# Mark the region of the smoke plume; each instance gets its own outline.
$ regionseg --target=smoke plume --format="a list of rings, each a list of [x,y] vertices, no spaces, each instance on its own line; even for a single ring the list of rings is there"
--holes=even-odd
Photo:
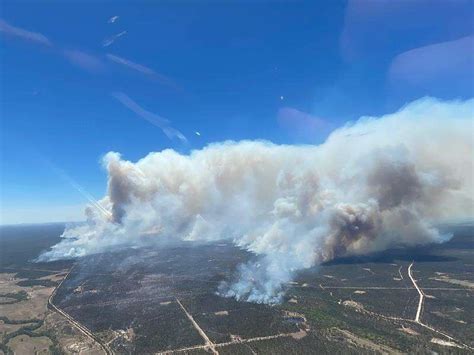
[[[369,253],[397,245],[414,245],[439,241],[443,238],[433,224],[444,221],[474,217],[473,188],[474,173],[473,158],[474,149],[473,126],[474,100],[445,102],[427,98],[409,104],[396,113],[377,118],[365,117],[336,130],[320,145],[280,145],[259,141],[226,142],[213,144],[184,156],[170,149],[152,153],[135,163],[122,159],[119,153],[109,152],[102,161],[108,173],[108,194],[100,202],[102,207],[111,213],[110,218],[92,207],[87,210],[87,223],[66,230],[60,243],[41,256],[42,260],[78,257],[119,247],[147,245],[169,239],[192,241],[207,241],[230,239],[238,246],[256,254],[259,260],[240,266],[235,279],[221,284],[217,292],[222,295],[248,301],[271,303],[280,301],[284,286],[297,271],[340,256]]]

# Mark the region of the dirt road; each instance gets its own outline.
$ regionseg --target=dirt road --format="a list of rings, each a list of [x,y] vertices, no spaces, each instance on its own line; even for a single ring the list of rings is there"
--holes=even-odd
[[[408,270],[408,274],[414,286],[418,292],[420,297],[419,299],[418,306],[415,318],[415,322],[420,323],[421,312],[422,310],[424,299],[424,295],[420,288],[418,286],[412,274],[412,269],[414,262],[413,262],[409,265]]]
[[[73,269],[75,267],[73,266],[66,275],[63,279],[54,290],[50,296],[48,300],[48,306],[51,310],[55,311],[64,317],[73,325],[83,334],[90,339],[95,342],[99,344],[107,355],[113,355],[114,353],[110,347],[99,339],[86,327],[75,320],[68,314],[59,308],[53,303],[53,299],[56,293],[59,288],[67,278]]]

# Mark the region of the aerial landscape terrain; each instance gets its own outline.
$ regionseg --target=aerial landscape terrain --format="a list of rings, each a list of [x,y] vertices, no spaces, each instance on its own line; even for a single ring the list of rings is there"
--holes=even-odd
[[[472,353],[474,345],[474,306],[474,228],[471,224],[440,227],[453,232],[453,238],[445,243],[410,249],[395,249],[364,256],[340,258],[316,267],[300,271],[293,281],[285,285],[285,296],[280,304],[270,305],[238,301],[216,295],[219,281],[231,278],[238,264],[255,256],[228,243],[207,243],[197,246],[184,243],[158,248],[135,248],[94,255],[71,261],[33,262],[39,253],[57,242],[64,228],[61,224],[1,227],[0,247],[9,254],[2,254],[0,273],[0,334],[2,354],[62,354],[136,353],[147,354],[254,354],[259,353],[276,354],[328,352],[345,353]]]
[[[474,354],[474,0],[143,0],[125,1],[3,0],[0,4],[0,355],[152,355]]]

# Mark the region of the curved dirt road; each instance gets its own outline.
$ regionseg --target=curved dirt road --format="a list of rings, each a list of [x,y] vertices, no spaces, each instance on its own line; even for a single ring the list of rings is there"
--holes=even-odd
[[[421,312],[422,310],[424,299],[424,295],[420,288],[418,286],[412,274],[412,267],[414,263],[414,261],[409,265],[408,270],[408,274],[414,286],[417,290],[419,294],[420,298],[419,299],[418,306],[415,318],[415,322],[420,323]]]

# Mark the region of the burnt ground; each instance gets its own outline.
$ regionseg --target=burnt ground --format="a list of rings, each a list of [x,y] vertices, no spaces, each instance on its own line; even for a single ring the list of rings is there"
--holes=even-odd
[[[106,342],[116,353],[151,353],[188,348],[187,353],[204,353],[213,349],[223,354],[268,353],[277,354],[327,352],[371,353],[397,350],[407,352],[469,353],[469,349],[457,347],[461,344],[474,347],[474,305],[472,300],[474,277],[474,229],[471,225],[443,226],[454,233],[454,237],[447,243],[408,249],[400,248],[365,256],[339,259],[299,273],[292,284],[286,285],[286,296],[282,305],[272,306],[242,302],[217,296],[215,292],[220,281],[233,279],[237,265],[256,257],[227,243],[202,244],[198,246],[186,244],[157,248],[128,249],[110,253],[94,255],[74,261],[74,267],[55,295],[54,303]],[[4,272],[15,270],[37,288],[46,271],[72,267],[72,262],[34,264],[31,259],[58,240],[59,226],[47,239],[45,229],[30,234],[30,238],[37,238],[24,250],[17,240],[25,245],[25,237],[6,238],[2,229],[3,257],[0,264]],[[433,331],[414,322],[419,296],[407,274],[408,266],[413,262],[413,275],[425,295],[421,319]],[[212,345],[207,342],[185,312],[190,315]],[[454,342],[441,334],[451,336]],[[440,345],[439,340],[448,342]]]

